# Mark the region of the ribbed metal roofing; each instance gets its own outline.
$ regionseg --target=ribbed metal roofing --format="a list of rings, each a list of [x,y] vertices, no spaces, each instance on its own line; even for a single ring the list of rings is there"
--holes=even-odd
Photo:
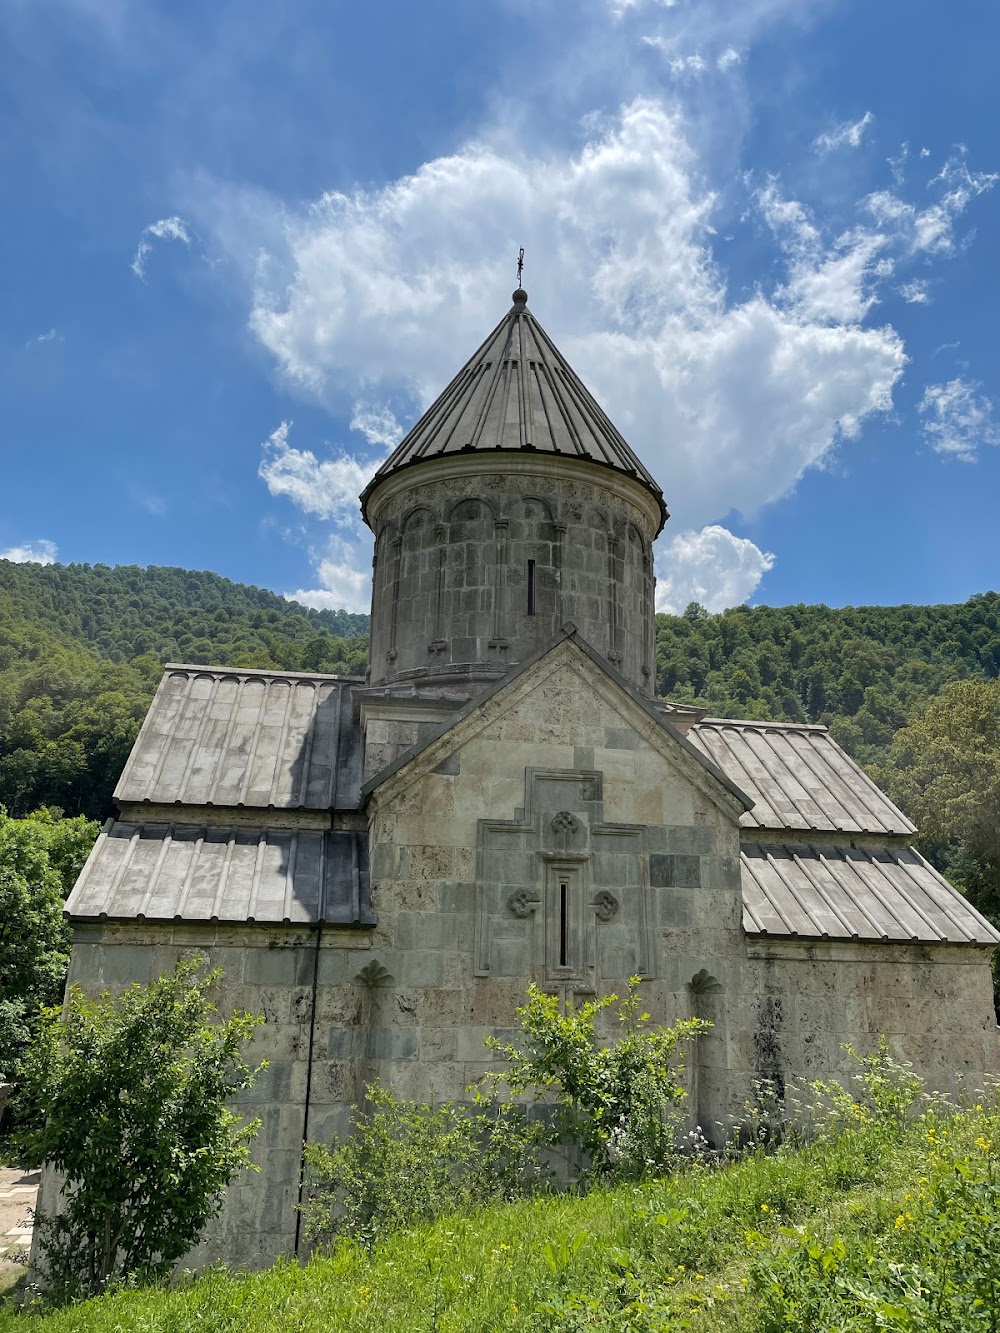
[[[367,518],[367,499],[384,478],[402,468],[442,456],[478,451],[531,451],[586,460],[633,477],[651,491],[661,508],[661,528],[667,517],[662,491],[526,306],[527,294],[517,289],[511,309],[381,467],[361,495],[362,511]]]
[[[745,843],[741,853],[744,928],[748,933],[803,938],[903,942],[999,944],[1000,933],[913,848],[899,847],[882,849]]]
[[[375,924],[370,902],[367,833],[297,829],[225,828],[118,822],[106,826],[66,904],[66,914],[73,919],[118,919],[208,922]]]
[[[687,739],[713,760],[724,773],[755,800],[753,808],[739,819],[742,828],[912,835],[917,829],[906,817],[837,744],[825,727],[716,719],[705,719],[687,731]]]
[[[116,801],[284,809],[357,809],[362,771],[362,746],[353,692],[364,682],[326,676],[170,664],[167,668],[114,794]]]

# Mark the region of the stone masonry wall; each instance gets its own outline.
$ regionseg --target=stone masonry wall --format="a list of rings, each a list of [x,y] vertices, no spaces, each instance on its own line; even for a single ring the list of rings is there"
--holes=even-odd
[[[654,528],[648,506],[629,502],[629,479],[607,478],[597,469],[577,464],[567,475],[533,476],[526,466],[503,472],[494,463],[489,471],[420,481],[417,475],[407,489],[377,507],[370,677],[372,683],[502,674],[556,637],[566,620],[574,622],[583,637],[644,692],[652,693],[654,652],[652,538]]]

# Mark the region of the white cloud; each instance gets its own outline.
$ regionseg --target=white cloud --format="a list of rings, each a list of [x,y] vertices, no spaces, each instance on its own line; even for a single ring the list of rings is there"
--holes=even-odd
[[[370,444],[390,448],[399,443],[403,436],[404,432],[391,409],[384,405],[377,407],[368,407],[356,402],[350,424],[350,429],[363,434]]]
[[[727,47],[719,56],[716,61],[716,65],[719,70],[727,70],[740,63],[742,59],[742,53],[733,47]]]
[[[370,559],[364,561],[365,551],[354,539],[341,533],[334,533],[329,539],[324,550],[314,555],[319,587],[284,594],[290,599],[318,609],[343,609],[353,612],[369,613],[371,604],[371,572]]]
[[[898,291],[908,304],[928,304],[931,300],[928,288],[928,284],[925,280],[915,279],[901,285]]]
[[[662,102],[638,99],[574,154],[530,154],[476,142],[380,189],[323,196],[307,209],[291,214],[274,203],[261,224],[273,247],[256,266],[251,326],[290,382],[334,405],[359,398],[410,402],[410,418],[439,392],[506,307],[513,236],[542,260],[529,286],[533,308],[660,482],[685,529],[711,523],[735,507],[748,514],[784,494],[843,437],[856,434],[866,416],[887,410],[905,360],[901,340],[891,328],[863,328],[858,322],[870,307],[879,242],[859,233],[828,244],[801,205],[772,193],[766,206],[792,230],[789,282],[778,291],[731,304],[711,249],[714,196],[699,179],[682,115]],[[274,493],[288,494],[311,513],[329,515],[350,505],[375,466],[344,454],[329,462],[288,446],[287,430],[274,436],[260,473]],[[219,234],[235,245],[240,198],[229,192],[216,204]],[[262,196],[253,195],[253,214],[261,219]]]
[[[369,614],[371,607],[371,592],[370,575],[345,564],[337,564],[331,561],[321,561],[317,573],[324,586],[319,588],[298,590],[283,595],[289,599],[315,609],[340,610]]]
[[[699,531],[682,531],[662,546],[656,561],[657,573],[656,610],[679,614],[690,602],[697,602],[710,611],[716,612],[744,602],[755,592],[764,574],[774,566],[774,555],[761,551],[751,540],[737,537],[722,526],[710,524]]]
[[[880,227],[889,226],[907,246],[911,254],[948,255],[956,251],[955,223],[975,198],[993,188],[1000,178],[1000,173],[970,172],[964,150],[959,150],[949,158],[940,172],[929,183],[929,188],[939,187],[940,197],[922,209],[888,191],[877,191],[866,197],[865,207]]]
[[[50,565],[56,561],[58,549],[55,543],[45,538],[0,551],[0,560],[6,560],[15,563],[37,563],[41,565]]]
[[[291,423],[282,421],[262,447],[262,457],[258,472],[271,494],[286,496],[306,512],[327,519],[346,519],[357,512],[359,494],[378,466],[378,460],[366,464],[341,452],[338,457],[322,461],[310,450],[300,450],[291,446],[288,439]]]
[[[134,274],[144,281],[146,260],[151,252],[153,240],[169,240],[180,241],[190,246],[192,238],[183,219],[177,216],[172,216],[154,222],[143,229],[131,267]]]
[[[609,116],[586,118],[587,143],[570,151],[504,127],[381,187],[326,193],[307,206],[290,208],[259,190],[202,186],[190,199],[200,230],[210,230],[251,284],[250,326],[291,387],[325,403],[377,448],[388,448],[449,380],[505,309],[517,243],[526,245],[531,307],[660,482],[679,526],[695,533],[735,510],[748,515],[781,497],[874,415],[888,412],[907,358],[899,334],[871,319],[881,293],[904,282],[903,265],[943,251],[917,250],[919,209],[895,192],[879,191],[864,200],[863,223],[833,233],[775,180],[756,191],[750,217],[763,219],[779,241],[780,274],[745,294],[729,292],[714,249],[716,200],[693,147],[691,128],[675,104],[640,97]],[[368,447],[324,459],[290,444],[285,424],[270,439],[259,471],[269,488],[314,515],[350,525],[357,559],[331,562],[333,587],[356,587],[365,535],[356,524],[356,496],[377,466]],[[967,172],[952,182],[936,177],[934,200],[953,220],[988,179]],[[729,46],[705,44],[707,59]]]
[[[855,149],[859,147],[864,137],[866,130],[875,118],[869,110],[859,120],[842,122],[831,129],[818,135],[813,142],[813,150],[819,153],[825,153],[845,147]]]
[[[62,338],[57,334],[57,330],[53,327],[46,332],[29,339],[25,344],[26,348],[36,345],[49,343],[57,340],[61,342]]]
[[[977,394],[981,385],[958,377],[945,383],[927,386],[918,408],[924,419],[923,426],[924,434],[935,451],[965,462],[975,462],[980,446],[1000,445],[1000,430],[993,414],[993,404],[987,396]]]
[[[672,73],[679,76],[688,73],[698,74],[704,72],[708,67],[707,61],[697,52],[686,56],[674,57],[669,60],[669,67]]]

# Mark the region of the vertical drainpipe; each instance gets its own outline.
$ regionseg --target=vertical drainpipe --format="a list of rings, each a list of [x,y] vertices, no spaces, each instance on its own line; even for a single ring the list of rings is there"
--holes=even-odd
[[[321,919],[314,928],[315,936],[307,1062],[307,1077],[303,1115],[302,1144],[300,1159],[294,1243],[294,1255],[297,1260],[300,1254],[302,1223],[302,1207],[304,1200],[306,1164],[305,1155],[305,1146],[308,1141],[312,1083],[314,1062],[314,1051],[318,989],[318,973],[322,936],[324,923]]]

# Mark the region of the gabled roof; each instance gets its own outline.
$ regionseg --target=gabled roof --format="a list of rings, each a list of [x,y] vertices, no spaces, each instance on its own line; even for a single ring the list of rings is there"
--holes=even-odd
[[[835,741],[825,727],[709,718],[698,723],[687,732],[688,739],[754,799],[752,808],[740,818],[741,828],[758,829],[913,835],[917,829]]]
[[[513,295],[513,307],[379,469],[361,495],[362,512],[367,519],[367,500],[383,479],[401,469],[430,459],[467,452],[529,451],[584,460],[630,476],[647,488],[655,497],[661,510],[660,529],[668,516],[660,488],[527,307],[527,295],[520,287]]]
[[[168,664],[113,797],[119,802],[275,809],[344,810],[357,809],[362,770],[362,746],[354,694],[364,680],[324,675]]]
[[[752,798],[702,750],[694,745],[669,722],[668,717],[607,662],[605,658],[580,636],[572,624],[567,624],[559,637],[526,658],[519,666],[456,712],[372,777],[361,789],[361,800],[365,801],[375,790],[468,718],[481,711],[492,698],[513,685],[544,659],[569,644],[587,658],[662,730],[697,767],[715,784],[725,790],[746,809],[750,807]]]
[[[748,934],[798,938],[994,945],[1000,943],[998,931],[914,849],[906,847],[870,848],[744,843],[741,853],[744,928]]]

